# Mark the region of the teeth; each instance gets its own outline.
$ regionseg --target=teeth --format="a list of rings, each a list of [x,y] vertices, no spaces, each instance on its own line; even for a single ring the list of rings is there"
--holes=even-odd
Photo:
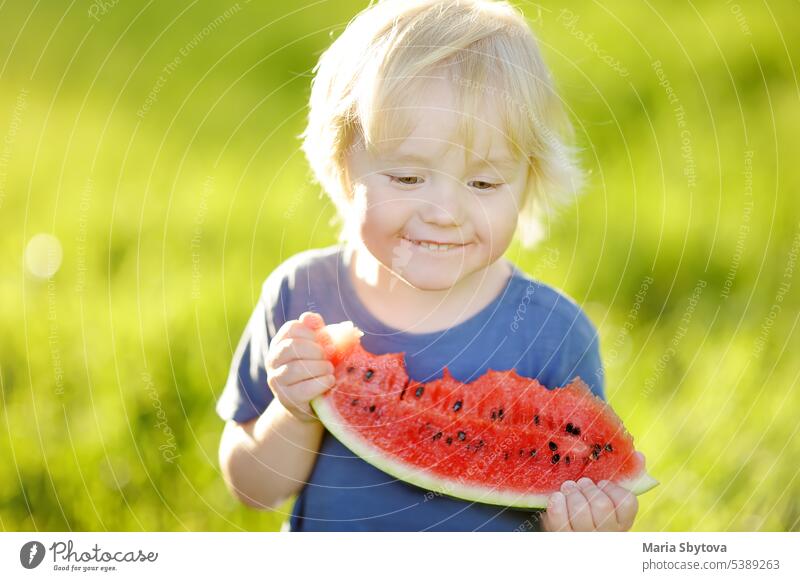
[[[435,244],[426,242],[412,241],[416,246],[421,246],[427,249],[437,251],[447,251],[460,245],[454,244]]]

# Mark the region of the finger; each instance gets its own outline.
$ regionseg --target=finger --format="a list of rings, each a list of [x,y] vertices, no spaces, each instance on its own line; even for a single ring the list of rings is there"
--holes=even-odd
[[[287,337],[291,331],[297,332],[298,327],[301,331],[308,328],[298,320],[289,320],[284,323],[278,330],[275,335],[272,339],[274,341],[279,341]],[[309,335],[309,337],[313,336],[313,330]]]
[[[567,481],[562,485],[561,490],[565,495],[568,513],[571,526],[574,531],[590,531],[594,529],[594,526],[588,501],[574,481]]]
[[[544,514],[543,518],[545,529],[552,532],[567,532],[572,531],[569,521],[565,497],[561,492],[556,492],[549,497],[547,510]]]
[[[297,360],[290,362],[275,369],[273,373],[273,378],[279,382],[282,386],[290,388],[295,384],[309,379],[333,374],[334,368],[332,364],[325,360]]]
[[[313,360],[326,361],[323,349],[314,341],[306,339],[285,339],[274,347],[268,356],[268,368],[276,368],[295,360]]]
[[[305,410],[306,409],[310,412],[309,402],[318,396],[327,391],[334,385],[335,379],[331,374],[318,377],[312,378],[299,382],[288,387],[285,391],[287,398],[298,407]]]
[[[617,531],[621,529],[616,517],[616,511],[614,503],[607,495],[588,478],[585,477],[580,479],[577,483],[589,503],[594,528],[599,531]]]
[[[624,488],[607,481],[601,481],[598,485],[612,501],[615,505],[616,517],[621,529],[627,531],[632,527],[635,517],[638,511],[638,501],[635,495]]]
[[[269,343],[269,349],[273,351],[273,346],[284,342],[287,340],[298,339],[302,339],[310,341],[315,341],[315,333],[297,320],[292,321],[289,321],[282,325],[276,333],[271,339]]]
[[[300,315],[299,321],[307,328],[312,331],[317,331],[326,325],[325,324],[324,320],[320,314],[308,311]]]
[[[333,339],[328,332],[326,328],[321,328],[315,332],[315,339],[322,349],[326,357],[330,358],[336,351],[336,347]]]

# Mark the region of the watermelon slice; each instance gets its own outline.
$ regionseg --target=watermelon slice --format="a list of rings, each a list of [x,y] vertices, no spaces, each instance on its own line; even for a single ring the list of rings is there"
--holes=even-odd
[[[563,388],[549,390],[535,380],[520,376],[514,371],[489,371],[468,385],[456,380],[445,367],[442,378],[423,384],[410,379],[405,370],[403,352],[377,356],[364,350],[360,343],[361,332],[349,322],[326,326],[316,333],[335,369],[335,386],[310,403],[324,426],[349,449],[369,463],[394,477],[429,490],[470,501],[520,508],[546,508],[548,498],[565,481],[588,477],[594,481],[609,480],[639,495],[659,484],[644,469],[642,458],[635,453],[633,440],[612,408],[591,393],[579,377]]]

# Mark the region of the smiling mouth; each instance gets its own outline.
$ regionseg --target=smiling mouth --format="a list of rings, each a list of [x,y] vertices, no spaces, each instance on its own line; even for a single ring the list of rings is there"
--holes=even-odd
[[[403,237],[403,239],[411,243],[416,246],[429,250],[437,252],[444,252],[466,246],[468,244],[461,244],[439,243],[428,241],[419,241]]]

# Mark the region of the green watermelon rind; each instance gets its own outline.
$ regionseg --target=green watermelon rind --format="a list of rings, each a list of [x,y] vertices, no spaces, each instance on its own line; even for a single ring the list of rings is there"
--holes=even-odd
[[[543,509],[547,507],[550,494],[527,494],[514,491],[504,491],[493,488],[469,484],[433,474],[429,471],[391,458],[356,432],[349,429],[330,399],[323,395],[311,401],[311,405],[323,425],[346,447],[366,462],[396,478],[430,491],[466,500],[487,504],[509,507],[532,509]],[[643,494],[660,483],[644,470],[634,478],[613,482],[637,495]]]

